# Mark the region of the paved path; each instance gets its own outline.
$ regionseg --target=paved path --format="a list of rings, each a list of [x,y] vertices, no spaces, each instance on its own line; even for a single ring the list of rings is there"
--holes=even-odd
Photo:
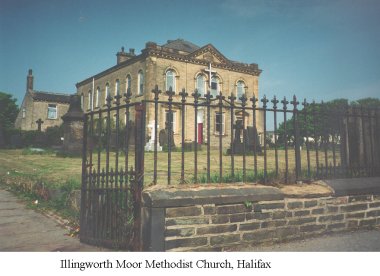
[[[305,240],[291,241],[293,242],[279,244],[268,246],[261,246],[245,248],[240,251],[251,251],[287,252],[380,252],[380,229],[376,229],[374,230],[364,230],[352,232],[338,233],[331,234]]]
[[[103,249],[86,245],[80,243],[78,238],[68,236],[68,230],[59,225],[56,221],[41,214],[31,209],[27,209],[23,203],[8,191],[0,188],[0,251],[40,251],[44,252],[53,251],[105,251]]]
[[[24,203],[8,192],[0,188],[0,251],[40,251],[44,252],[51,251],[108,251],[108,250],[87,245],[80,243],[78,238],[68,236],[68,230],[60,226],[56,221],[41,214],[33,210],[26,208]],[[340,252],[347,251],[354,251],[358,252],[369,251],[375,251],[380,252],[380,229],[375,230],[351,232],[347,233],[340,233],[314,238],[269,246],[248,247],[240,250],[245,251],[309,251],[313,252],[324,251],[322,252],[336,251]]]

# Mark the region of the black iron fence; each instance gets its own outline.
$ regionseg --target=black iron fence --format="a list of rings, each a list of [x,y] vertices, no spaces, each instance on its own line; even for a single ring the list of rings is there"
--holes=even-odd
[[[121,249],[127,249],[136,251],[141,250],[140,234],[141,214],[141,193],[143,186],[143,153],[143,140],[145,124],[143,107],[142,103],[130,103],[130,95],[127,95],[124,103],[121,102],[121,96],[116,96],[113,104],[112,97],[108,98],[105,108],[95,110],[85,114],[84,127],[82,173],[80,236],[82,241],[91,244]],[[132,112],[134,121],[129,123]],[[123,116],[128,124],[123,124]],[[135,133],[133,129],[140,129]]]
[[[227,182],[243,181],[268,183],[273,181],[290,182],[335,177],[370,176],[379,174],[380,152],[379,141],[379,109],[335,103],[307,103],[305,99],[301,105],[295,96],[289,101],[285,98],[279,100],[275,97],[269,100],[265,96],[259,101],[255,96],[248,98],[244,95],[237,99],[234,95],[227,96],[206,94],[201,96],[196,90],[192,95],[183,90],[176,95],[173,91],[161,92],[157,87],[153,90],[151,99],[132,103],[130,94],[115,97],[114,104],[110,98],[106,107],[86,114],[87,122],[87,144],[86,159],[89,167],[99,173],[103,167],[106,173],[112,168],[117,174],[122,166],[124,172],[128,172],[130,166],[139,165],[139,172],[147,184],[159,184]],[[136,124],[137,111],[142,119]],[[140,142],[139,149],[135,147]]]
[[[316,179],[380,175],[380,109],[360,106],[349,106],[343,102],[321,103],[307,103],[305,99],[301,105],[295,96],[289,101],[285,98],[279,100],[275,97],[269,100],[265,96],[259,101],[256,97],[213,95],[201,95],[196,91],[190,94],[183,90],[177,94],[170,90],[162,94],[156,85],[151,97],[137,102],[130,92],[122,96],[109,97],[105,106],[86,113],[84,124],[81,225],[81,240],[89,243],[136,250],[140,248],[140,221],[141,193],[143,185],[158,184],[249,182],[271,183],[276,182],[289,183],[299,181],[311,181]]]

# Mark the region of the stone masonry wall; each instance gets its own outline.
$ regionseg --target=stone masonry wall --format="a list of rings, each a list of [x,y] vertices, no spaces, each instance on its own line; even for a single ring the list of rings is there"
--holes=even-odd
[[[312,236],[330,232],[353,230],[361,228],[369,228],[380,224],[380,195],[358,195],[350,196],[294,199],[288,198],[281,200],[238,203],[234,204],[208,204],[180,207],[165,208],[165,231],[164,235],[166,251],[215,251],[231,249],[248,244],[254,244],[271,243]]]

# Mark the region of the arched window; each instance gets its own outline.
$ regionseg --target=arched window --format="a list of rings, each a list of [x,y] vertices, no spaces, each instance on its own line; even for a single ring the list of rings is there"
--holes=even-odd
[[[109,96],[109,85],[107,82],[105,89],[105,104],[107,104],[107,99]]]
[[[219,87],[219,78],[214,76],[211,79],[211,84],[210,93],[213,97],[214,100],[219,93],[220,88]]]
[[[85,94],[81,93],[81,107],[83,111],[84,109],[84,95]]]
[[[89,90],[88,95],[88,110],[91,110],[92,112],[93,108],[93,103],[92,92],[93,91]]]
[[[119,81],[118,78],[115,82],[115,96],[118,95],[120,95],[120,88]]]
[[[100,89],[98,86],[95,93],[95,107],[99,107],[99,99]]]
[[[141,69],[138,73],[138,95],[143,95],[144,91],[144,75],[142,70]]]
[[[126,94],[128,92],[128,88],[131,94],[131,76],[129,75],[127,75],[126,80]]]
[[[176,75],[174,70],[170,69],[171,70],[167,70],[166,75],[166,91],[168,91],[171,86],[173,92],[177,91],[176,90]]]
[[[197,89],[199,94],[203,97],[205,93],[205,79],[204,75],[201,75],[201,74],[196,77],[196,89]]]
[[[238,81],[237,84],[236,96],[238,101],[240,101],[240,97],[241,98],[244,93],[245,95],[245,83],[242,81]]]

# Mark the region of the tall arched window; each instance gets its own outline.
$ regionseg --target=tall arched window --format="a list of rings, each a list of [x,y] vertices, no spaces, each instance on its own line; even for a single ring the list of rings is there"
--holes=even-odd
[[[95,97],[95,107],[99,107],[99,100],[100,88],[98,87],[96,88]]]
[[[84,95],[85,94],[81,93],[81,107],[83,111],[84,109]]]
[[[109,85],[107,82],[105,89],[105,104],[107,104],[107,99],[109,96]]]
[[[240,101],[240,97],[241,98],[244,93],[245,95],[245,83],[242,81],[238,81],[237,83],[237,87],[236,96],[238,101]]]
[[[144,91],[144,75],[142,70],[141,69],[138,73],[138,95],[143,95]]]
[[[214,76],[211,79],[211,83],[210,94],[213,96],[214,100],[219,93],[220,88],[219,87],[219,78]]]
[[[118,78],[115,82],[115,96],[118,95],[120,95],[120,87],[119,83],[120,85]]]
[[[196,89],[197,89],[199,94],[203,97],[205,93],[205,79],[204,75],[201,75],[201,74],[196,77]]]
[[[168,91],[171,86],[173,92],[177,91],[176,90],[176,75],[174,70],[170,69],[171,70],[167,70],[166,75],[166,91]]]
[[[126,80],[126,91],[127,93],[129,88],[130,93],[132,93],[131,88],[131,76],[129,75],[127,75]]]
[[[92,92],[93,91],[89,90],[88,95],[88,110],[91,110],[92,112],[93,108],[93,103]]]

